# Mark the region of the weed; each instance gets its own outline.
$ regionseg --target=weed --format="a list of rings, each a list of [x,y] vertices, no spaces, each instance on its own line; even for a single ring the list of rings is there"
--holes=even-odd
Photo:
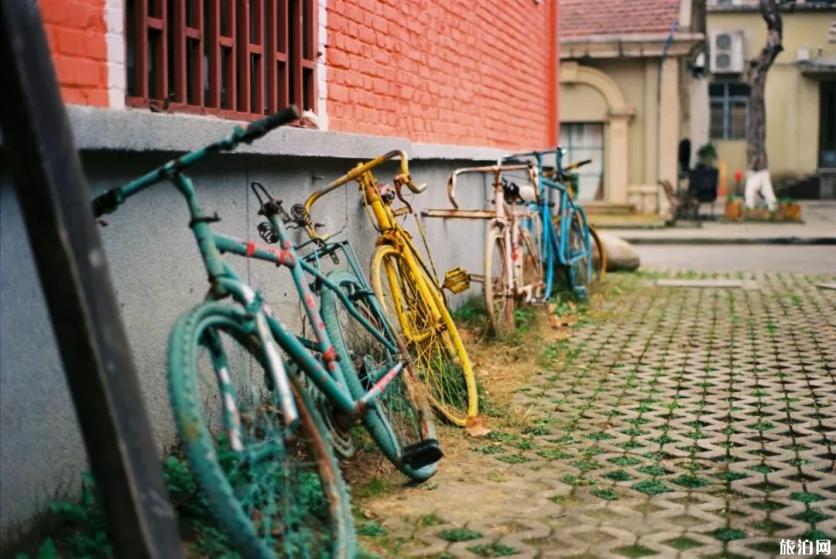
[[[382,536],[386,534],[386,530],[379,522],[375,521],[369,521],[363,523],[358,527],[357,532],[359,535],[373,537],[377,537]]]
[[[451,529],[443,530],[437,535],[442,539],[449,542],[457,542],[474,540],[483,537],[481,533],[470,530],[466,528],[453,528]]]
[[[425,514],[418,518],[418,522],[419,526],[424,527],[429,527],[444,524],[445,520],[433,513]]]
[[[468,548],[468,550],[479,556],[488,558],[493,557],[503,557],[515,555],[520,552],[516,549],[498,542],[494,542],[489,544],[482,544]]]

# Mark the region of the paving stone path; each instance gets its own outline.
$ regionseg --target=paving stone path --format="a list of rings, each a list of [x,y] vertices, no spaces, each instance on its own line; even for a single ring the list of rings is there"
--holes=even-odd
[[[548,343],[542,351],[561,356],[559,366],[541,368],[514,396],[515,406],[528,410],[530,420],[522,430],[495,430],[487,439],[474,439],[425,486],[397,488],[362,504],[383,525],[390,555],[409,557],[678,557],[778,557],[780,539],[826,540],[836,536],[836,292],[816,288],[817,278],[783,274],[746,275],[745,289],[658,287],[650,278],[604,303],[607,320],[579,325],[568,341]]]

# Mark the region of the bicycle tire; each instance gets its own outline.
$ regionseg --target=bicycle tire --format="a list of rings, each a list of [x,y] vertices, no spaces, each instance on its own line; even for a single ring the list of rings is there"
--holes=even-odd
[[[391,323],[399,325],[407,348],[417,369],[417,373],[426,388],[431,404],[446,419],[456,425],[465,426],[469,418],[478,416],[478,396],[473,368],[455,324],[440,294],[431,280],[419,266],[409,266],[398,248],[388,244],[377,246],[372,259],[371,270],[372,287]],[[420,277],[426,286],[431,300],[427,301],[416,284]],[[404,295],[403,301],[396,302],[393,297],[393,288]],[[440,322],[434,323],[432,311],[434,307],[440,315]]]
[[[363,417],[363,422],[371,436],[388,460],[407,476],[416,481],[425,481],[437,471],[438,461],[419,468],[412,468],[403,460],[403,449],[425,440],[436,439],[435,425],[426,398],[422,396],[412,367],[407,365],[377,399],[371,403],[368,411]],[[367,377],[366,365],[372,365],[376,371],[388,370],[400,360],[400,354],[391,352],[348,312],[341,300],[333,290],[323,287],[321,294],[321,316],[329,337],[339,357],[340,366],[352,397],[359,400],[372,387],[372,380]],[[384,332],[392,332],[374,295],[363,282],[350,272],[338,269],[326,277],[346,292],[356,308],[373,327]],[[397,339],[391,339],[393,344],[398,345]]]
[[[508,278],[508,272],[506,262],[510,255],[505,238],[500,228],[496,225],[489,227],[485,242],[483,294],[491,332],[495,335],[503,335],[513,330],[515,325],[514,314],[516,301],[508,286],[513,280]]]
[[[581,212],[576,210],[572,212],[571,220],[568,230],[569,237],[566,245],[569,252],[569,260],[577,254],[584,254],[566,266],[566,276],[568,285],[575,297],[581,300],[586,300],[588,296],[590,278],[592,271],[592,263],[589,239],[589,231]]]
[[[177,430],[191,468],[220,527],[237,550],[246,558],[319,557],[324,554],[345,559],[354,557],[356,546],[348,493],[321,420],[294,370],[288,371],[301,421],[290,439],[284,436],[285,425],[272,402],[270,382],[264,370],[264,349],[249,325],[251,320],[242,309],[225,303],[207,302],[181,316],[171,331],[168,356],[170,394]],[[230,409],[229,399],[237,405],[242,450],[234,451],[219,432],[222,421],[212,417],[218,408]],[[207,371],[200,369],[204,362],[200,349],[209,351]],[[283,513],[276,523],[270,510]],[[231,356],[237,360],[236,369],[232,370]],[[200,385],[208,385],[208,390],[202,393]]]
[[[525,286],[533,286],[529,295],[530,299],[534,301],[542,300],[544,287],[543,267],[540,252],[530,232],[524,227],[519,227],[520,242],[523,252],[523,270],[522,274],[523,280]]]
[[[589,230],[590,236],[595,246],[595,250],[593,253],[593,268],[597,277],[596,280],[600,282],[605,278],[607,269],[607,260],[606,249],[598,231],[590,225]]]

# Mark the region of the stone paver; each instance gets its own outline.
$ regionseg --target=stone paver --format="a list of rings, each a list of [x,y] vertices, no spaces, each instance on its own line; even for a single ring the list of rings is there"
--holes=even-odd
[[[469,439],[428,485],[398,489],[361,505],[382,521],[389,539],[400,543],[393,555],[447,557],[775,557],[781,538],[833,539],[836,528],[836,292],[814,287],[822,279],[788,274],[733,275],[747,281],[747,289],[657,287],[651,279],[609,298],[603,308],[606,320],[592,320],[577,327],[569,340],[552,342],[543,348],[544,366],[516,391],[513,404],[528,412],[527,428],[496,430],[486,439]]]

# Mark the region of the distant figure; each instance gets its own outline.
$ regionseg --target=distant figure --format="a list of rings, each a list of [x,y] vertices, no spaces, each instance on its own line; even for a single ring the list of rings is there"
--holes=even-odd
[[[774,211],[777,206],[776,196],[775,196],[768,169],[764,168],[760,170],[747,170],[744,197],[744,203],[746,208],[751,209],[755,207],[756,201],[756,197],[759,193],[763,197],[770,211]]]

